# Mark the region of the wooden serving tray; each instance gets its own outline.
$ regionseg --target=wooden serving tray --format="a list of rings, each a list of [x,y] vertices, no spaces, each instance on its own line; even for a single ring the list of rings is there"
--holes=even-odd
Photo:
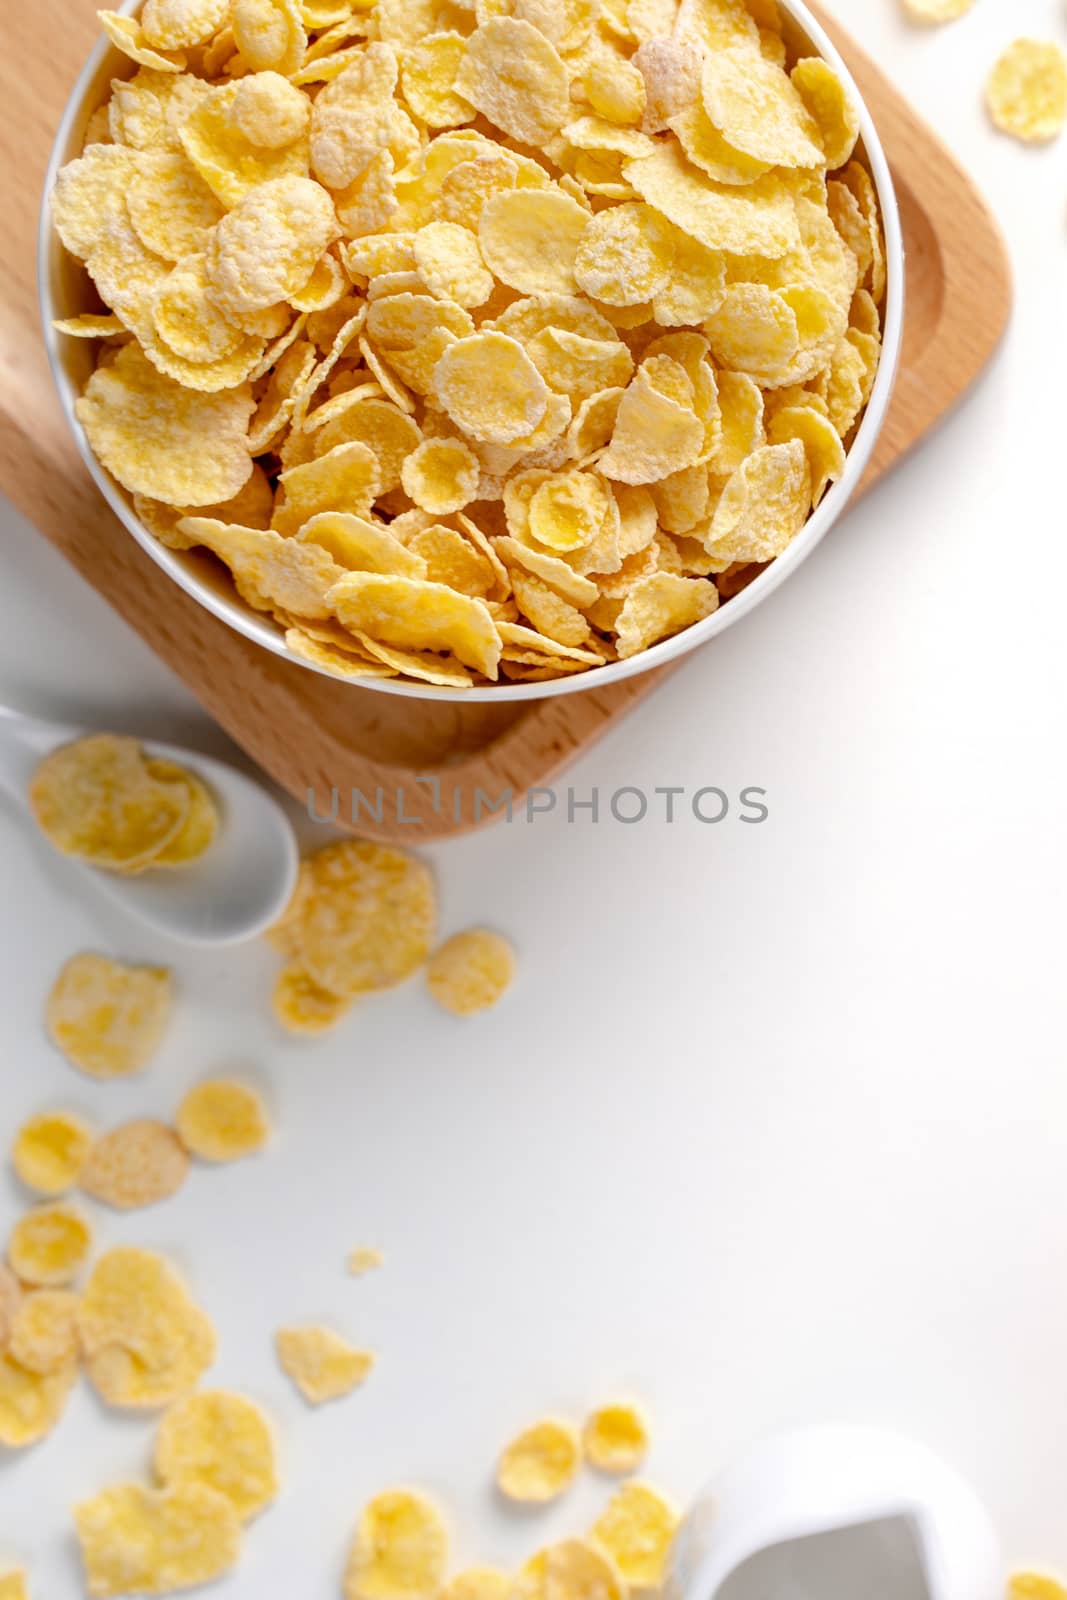
[[[172,668],[224,729],[283,786],[303,802],[312,790],[326,808],[331,789],[386,795],[380,824],[362,814],[359,831],[378,837],[439,838],[476,826],[471,799],[479,787],[490,795],[548,784],[579,752],[663,682],[667,668],[603,689],[520,705],[425,703],[335,682],[274,656],[217,621],[168,579],[114,517],[89,479],[60,413],[39,332],[36,295],[35,238],[43,175],[63,104],[97,33],[94,0],[52,0],[46,18],[33,5],[12,8],[0,68],[0,155],[6,175],[4,248],[0,262],[0,487]],[[902,362],[892,406],[860,493],[880,479],[953,407],[988,361],[1008,320],[1011,300],[1010,269],[1000,231],[972,182],[869,59],[828,19],[824,19],[875,118],[896,179],[907,250],[907,308]],[[439,775],[441,799],[417,776]],[[402,822],[397,820],[397,790],[402,790]]]

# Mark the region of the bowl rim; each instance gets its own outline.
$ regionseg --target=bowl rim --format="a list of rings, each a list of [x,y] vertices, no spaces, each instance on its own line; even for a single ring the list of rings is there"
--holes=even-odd
[[[885,242],[887,279],[879,369],[864,415],[847,455],[845,469],[785,552],[743,590],[702,621],[632,657],[553,680],[526,684],[505,682],[456,689],[387,678],[342,679],[291,652],[273,622],[250,610],[237,598],[216,593],[171,550],[154,538],[136,515],[126,493],[96,459],[74,412],[77,391],[60,348],[64,337],[51,326],[56,315],[50,264],[60,245],[52,226],[50,198],[59,168],[69,159],[68,148],[75,123],[85,118],[85,100],[110,53],[119,54],[104,35],[97,41],[77,78],[59,122],[44,179],[37,237],[38,305],[50,368],[68,426],[92,479],[112,511],[145,552],[185,593],[226,625],[272,654],[341,686],[425,701],[528,704],[571,694],[604,690],[677,661],[737,624],[779,588],[813,552],[845,510],[868,465],[884,424],[898,372],[904,324],[905,256],[900,215],[891,171],[873,118],[837,48],[803,0],[778,0],[779,7],[842,79],[859,114],[859,137],[878,199]],[[122,0],[117,9],[127,15],[139,12],[143,0]]]

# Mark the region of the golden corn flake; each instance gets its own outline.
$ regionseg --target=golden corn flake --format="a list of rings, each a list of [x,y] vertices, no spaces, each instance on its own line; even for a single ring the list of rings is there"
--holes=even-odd
[[[480,477],[480,467],[477,457],[461,439],[426,439],[406,458],[401,471],[401,481],[404,489],[417,506],[435,515],[446,514],[460,510],[477,496]]]
[[[571,118],[567,70],[555,47],[531,23],[511,16],[489,17],[467,40],[467,51],[455,79],[455,90],[496,126],[522,144],[541,146]]]
[[[88,1593],[101,1598],[135,1593],[164,1594],[209,1583],[234,1567],[240,1554],[241,1523],[233,1504],[215,1489],[198,1482],[181,1482],[156,1491],[135,1484],[115,1486],[75,1506],[74,1517]]]
[[[187,820],[190,807],[189,791],[183,782],[157,779],[147,771],[137,740],[100,733],[59,747],[38,764],[30,784],[29,799],[36,822],[52,844],[63,853],[80,857],[99,867],[128,871],[140,870],[177,838]]]
[[[78,1299],[74,1293],[60,1289],[43,1289],[26,1296],[22,1301],[12,1324],[9,1347],[12,1358],[28,1371],[44,1376],[61,1372],[77,1365],[79,1353],[76,1319]]]
[[[95,1078],[114,1078],[137,1072],[149,1063],[160,1043],[169,1017],[171,1001],[170,977],[166,969],[128,966],[89,951],[73,957],[62,970],[49,996],[45,1018],[50,1037],[72,1065]]]
[[[1020,1573],[1012,1576],[1009,1587],[1009,1600],[1064,1600],[1067,1595],[1067,1588],[1050,1576],[1033,1573]]]
[[[555,1419],[549,1419],[533,1425],[518,1435],[499,1457],[496,1473],[497,1486],[507,1498],[524,1503],[545,1503],[557,1498],[568,1488],[576,1476],[581,1458],[581,1449],[577,1430],[569,1424]]]
[[[637,581],[626,595],[615,626],[619,658],[624,659],[704,619],[717,609],[719,601],[716,589],[710,584],[664,571],[654,573]]]
[[[37,1208],[23,1215],[16,1223],[9,1238],[7,1254],[11,1268],[23,1283],[38,1286],[61,1287],[70,1283],[88,1258],[92,1237],[89,1225],[77,1211],[66,1205],[54,1204]]]
[[[802,527],[811,507],[812,479],[804,444],[796,437],[785,444],[766,446],[755,451],[744,461],[727,483],[713,517],[707,540],[709,552],[721,560],[769,562],[785,550]]]
[[[989,80],[987,96],[991,116],[998,129],[1026,142],[1043,142],[1057,137],[1067,121],[1067,54],[1057,43],[1022,38],[1015,41],[998,61]]]
[[[374,1357],[371,1352],[356,1348],[331,1329],[318,1326],[295,1326],[280,1329],[276,1335],[276,1348],[280,1364],[309,1403],[317,1405],[346,1396],[365,1382],[374,1366]]]
[[[80,1301],[77,1314],[79,1336],[89,1375],[102,1397],[112,1405],[134,1408],[154,1408],[166,1405],[191,1390],[214,1360],[216,1341],[211,1323],[190,1297],[182,1281],[163,1258],[148,1251],[121,1246],[105,1253],[95,1264]]]
[[[518,1600],[623,1600],[627,1592],[625,1583],[608,1554],[601,1548],[580,1539],[567,1539],[540,1551],[524,1564],[515,1581],[512,1592]]]
[[[573,294],[576,288],[575,271],[576,256],[591,219],[587,210],[559,188],[518,188],[506,190],[490,198],[482,209],[477,233],[485,264],[499,280],[526,295]]]
[[[351,997],[333,994],[323,988],[297,963],[291,963],[278,974],[273,991],[272,1006],[276,1019],[287,1032],[306,1035],[316,1035],[330,1030],[348,1014],[352,1004]],[[359,661],[357,676],[365,675],[366,665]],[[308,659],[317,659],[313,654]]]
[[[275,70],[285,75],[294,72],[302,65],[307,43],[307,38],[297,0],[232,0],[231,19],[236,47],[251,71]]]
[[[4,1349],[8,1342],[13,1324],[22,1300],[22,1289],[15,1275],[4,1262],[0,1260],[0,1350]]]
[[[245,383],[218,393],[203,393],[185,387],[156,370],[134,341],[122,347],[112,364],[97,369],[75,406],[76,414],[98,459],[126,489],[172,505],[197,506],[227,501],[237,494],[251,474],[252,462],[244,442],[254,403],[250,389]]]
[[[799,232],[789,191],[772,172],[742,188],[715,182],[688,163],[677,146],[658,144],[652,154],[625,161],[623,170],[627,179],[638,193],[686,234],[709,249],[764,256],[773,260],[788,254],[799,245]]]
[[[214,1162],[227,1162],[255,1153],[264,1147],[270,1133],[265,1109],[259,1095],[248,1085],[235,1080],[217,1079],[203,1081],[188,1092],[179,1107],[176,1119],[177,1132],[184,1146],[197,1157]]]
[[[648,205],[641,203],[625,203],[600,212],[586,224],[575,262],[575,275],[580,286],[586,293],[609,305],[626,306],[640,305],[654,297],[668,283],[674,256],[673,235],[668,222]]]
[[[617,1491],[593,1526],[590,1536],[592,1543],[607,1553],[621,1576],[635,1590],[658,1590],[664,1579],[669,1552],[679,1521],[678,1513],[666,1499],[648,1484],[630,1481]]]
[[[510,1575],[495,1568],[475,1566],[458,1573],[447,1582],[441,1593],[441,1600],[508,1600],[513,1580]]]
[[[108,11],[99,11],[97,15],[104,33],[113,45],[139,65],[161,72],[181,72],[186,64],[186,55],[180,51],[163,52],[151,48],[138,21],[131,17]]]
[[[193,1484],[204,1485],[226,1498],[243,1521],[253,1517],[274,1499],[279,1487],[273,1430],[262,1410],[246,1397],[220,1389],[190,1395],[170,1408],[162,1420],[155,1441],[155,1468],[163,1485]]]
[[[653,483],[694,463],[703,450],[704,427],[691,405],[692,388],[688,404],[683,393],[667,394],[657,385],[654,376],[643,363],[620,400],[610,446],[598,462],[598,470],[607,477],[630,485]]]
[[[310,179],[290,175],[263,183],[243,197],[216,227],[209,254],[208,279],[212,298],[225,312],[252,313],[266,309],[300,290],[328,245],[341,235],[328,191]]]
[[[378,1495],[365,1506],[361,1514],[347,1564],[344,1582],[345,1600],[434,1600],[444,1580],[448,1550],[448,1531],[437,1508],[421,1495],[409,1490],[391,1490]]]
[[[220,823],[220,814],[214,798],[204,782],[195,774],[173,762],[149,757],[145,763],[149,776],[158,781],[181,784],[188,792],[189,812],[178,834],[151,859],[152,868],[177,868],[196,862],[207,852],[216,837]]]
[[[511,983],[515,969],[514,950],[504,938],[485,929],[473,929],[455,935],[433,953],[428,963],[426,975],[427,986],[434,999],[446,1010],[457,1016],[469,1016],[494,1006]]]
[[[25,1572],[21,1569],[13,1569],[0,1573],[0,1600],[30,1600],[29,1591]]]
[[[440,299],[452,301],[465,308],[481,306],[489,299],[493,289],[493,277],[483,263],[477,237],[470,229],[451,221],[436,221],[427,224],[415,234],[412,249],[416,269],[426,287]]]
[[[189,1160],[185,1147],[171,1128],[156,1120],[140,1119],[122,1124],[93,1143],[78,1178],[82,1190],[94,1199],[118,1209],[134,1209],[154,1204],[173,1195],[181,1188],[188,1174]]]
[[[955,20],[967,13],[974,4],[974,0],[904,0],[905,9],[912,18],[922,23],[937,24]]]
[[[352,1249],[349,1253],[347,1259],[347,1267],[350,1274],[354,1276],[363,1276],[372,1271],[379,1269],[384,1263],[383,1253],[375,1247],[365,1246],[360,1246]]]
[[[822,58],[809,57],[798,61],[791,74],[791,81],[818,129],[826,166],[830,170],[844,167],[852,156],[860,131],[859,114],[840,78]]]
[[[76,1184],[93,1139],[93,1131],[84,1120],[71,1112],[40,1113],[29,1119],[18,1132],[12,1150],[12,1165],[21,1181],[39,1194],[57,1196],[69,1190]]]
[[[647,1453],[649,1441],[646,1420],[634,1405],[614,1404],[597,1409],[587,1420],[582,1433],[582,1447],[585,1460],[600,1471],[615,1474],[626,1474],[636,1471]]]
[[[459,126],[474,119],[475,107],[455,90],[456,77],[466,54],[466,44],[462,35],[455,32],[431,33],[404,50],[401,66],[401,86],[405,99],[412,110],[428,127],[437,129]]]
[[[421,647],[454,654],[460,662],[496,679],[501,643],[491,616],[482,602],[432,582],[368,573],[349,573],[329,591],[329,602],[341,623],[353,633],[364,634],[384,644],[405,649]]]
[[[817,508],[831,482],[836,482],[844,472],[846,457],[841,439],[829,418],[812,405],[806,404],[779,409],[768,425],[767,436],[771,445],[786,443],[793,439],[799,439],[805,447],[812,480],[812,505]]]
[[[0,1446],[10,1449],[21,1449],[33,1444],[48,1434],[61,1418],[77,1374],[77,1361],[71,1360],[55,1372],[41,1374],[23,1366],[10,1351],[0,1352]]]

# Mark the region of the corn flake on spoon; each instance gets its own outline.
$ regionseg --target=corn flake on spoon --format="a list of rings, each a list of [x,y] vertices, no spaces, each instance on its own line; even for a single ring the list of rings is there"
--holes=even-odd
[[[219,947],[251,939],[276,921],[290,899],[297,878],[298,852],[293,830],[283,810],[261,785],[223,762],[177,746],[152,741],[143,746],[149,759],[176,763],[207,784],[219,811],[219,830],[204,854],[178,871],[149,870],[134,876],[102,870],[68,856],[72,869],[90,877],[103,894],[156,931],[187,943]],[[28,811],[30,783],[41,760],[60,747],[87,736],[89,730],[39,719],[0,705],[0,786]]]

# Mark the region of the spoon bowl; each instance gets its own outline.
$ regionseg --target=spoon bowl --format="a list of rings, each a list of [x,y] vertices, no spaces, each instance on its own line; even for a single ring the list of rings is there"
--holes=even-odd
[[[199,775],[212,792],[220,811],[220,828],[204,857],[178,870],[159,869],[129,876],[103,871],[69,857],[71,867],[90,880],[101,893],[160,934],[191,944],[222,947],[254,938],[278,919],[292,895],[300,859],[293,829],[281,806],[255,781],[228,764],[178,746],[150,740],[142,742],[149,755],[175,762]],[[92,730],[46,721],[0,706],[0,786],[27,811],[30,780],[40,760],[56,748],[84,736]]]

